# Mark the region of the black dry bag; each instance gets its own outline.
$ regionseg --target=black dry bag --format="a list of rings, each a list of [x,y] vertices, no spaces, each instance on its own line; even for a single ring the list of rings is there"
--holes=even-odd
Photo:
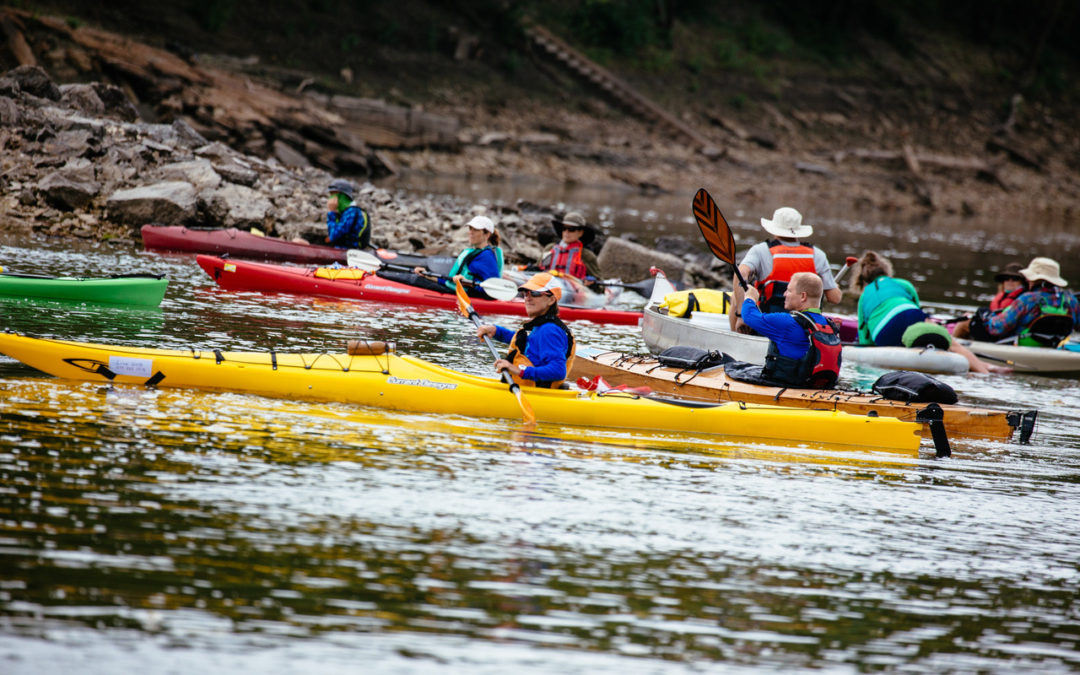
[[[680,345],[671,347],[658,354],[656,358],[663,366],[680,368],[686,370],[700,370],[722,364],[725,359],[725,355],[717,351],[709,351],[691,346]]]
[[[948,385],[928,375],[922,373],[909,371],[893,371],[882,376],[873,384],[872,391],[887,399],[909,402],[933,402],[945,404],[955,404],[958,400],[956,392]]]

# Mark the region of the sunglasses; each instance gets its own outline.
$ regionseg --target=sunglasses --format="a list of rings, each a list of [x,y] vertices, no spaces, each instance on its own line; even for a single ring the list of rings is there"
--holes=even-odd
[[[584,231],[585,227],[571,226],[563,226],[563,231],[568,231],[572,232],[577,231]]]
[[[540,297],[547,295],[551,295],[551,291],[539,290],[530,290],[520,289],[518,293],[518,297],[524,298],[530,296],[535,298]]]

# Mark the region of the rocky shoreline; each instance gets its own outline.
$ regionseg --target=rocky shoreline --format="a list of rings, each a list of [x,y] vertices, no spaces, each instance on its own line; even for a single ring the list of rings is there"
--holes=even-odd
[[[317,238],[325,233],[325,189],[334,176],[320,168],[286,166],[276,159],[245,154],[204,137],[181,119],[169,124],[140,123],[132,105],[115,86],[99,83],[56,85],[40,67],[22,65],[0,76],[0,190],[3,194],[0,230],[42,236],[139,242],[138,228],[148,223],[259,230],[273,236]],[[544,244],[555,236],[549,223],[560,213],[547,207],[524,203],[492,209],[450,198],[406,198],[366,182],[358,188],[357,200],[371,214],[374,246],[439,255],[458,250],[467,242],[466,222],[482,212],[496,220],[508,264],[522,264],[537,260]],[[598,237],[595,247],[609,276],[630,279],[644,278],[650,265],[661,264],[676,279],[692,285],[722,283],[723,271],[705,256],[685,253],[680,256],[654,251],[624,239]]]

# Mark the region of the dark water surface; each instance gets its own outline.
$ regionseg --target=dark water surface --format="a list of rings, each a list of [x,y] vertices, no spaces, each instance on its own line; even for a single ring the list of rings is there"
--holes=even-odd
[[[1080,668],[1080,454],[1080,388],[1076,380],[1028,376],[944,377],[968,402],[1042,410],[1033,445],[956,442],[952,459],[820,449],[779,447],[704,437],[545,428],[526,435],[511,421],[396,414],[339,405],[195,391],[147,390],[56,380],[0,356],[0,673],[381,672],[739,672],[743,671],[1070,672]],[[121,271],[165,271],[172,282],[160,310],[142,310],[0,299],[2,327],[37,335],[148,346],[338,352],[355,336],[397,340],[400,350],[479,374],[487,371],[487,358],[464,320],[450,312],[219,291],[189,257],[148,254],[130,248],[0,239],[0,263],[9,271],[98,275]],[[829,225],[824,245],[887,248],[932,299],[970,305],[990,284],[984,265],[1037,253],[1004,228],[972,231],[835,222]],[[581,341],[641,352],[636,329],[576,323]],[[1045,237],[1062,261],[1076,259],[1076,239],[1059,233]],[[691,228],[658,212],[655,221],[637,221],[643,238],[657,227]],[[748,216],[729,215],[742,238],[758,236]],[[634,219],[624,208],[611,210],[618,228]],[[852,371],[848,380],[871,382],[878,372]]]

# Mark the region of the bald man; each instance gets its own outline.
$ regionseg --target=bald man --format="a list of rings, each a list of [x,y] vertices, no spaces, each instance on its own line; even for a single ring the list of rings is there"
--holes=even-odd
[[[769,338],[770,343],[765,365],[759,373],[763,384],[803,388],[834,388],[839,373],[841,345],[836,331],[821,313],[820,307],[823,291],[823,280],[815,273],[801,272],[793,275],[784,294],[784,311],[764,314],[758,306],[759,292],[753,287],[748,288],[741,310],[743,321],[759,334]]]

